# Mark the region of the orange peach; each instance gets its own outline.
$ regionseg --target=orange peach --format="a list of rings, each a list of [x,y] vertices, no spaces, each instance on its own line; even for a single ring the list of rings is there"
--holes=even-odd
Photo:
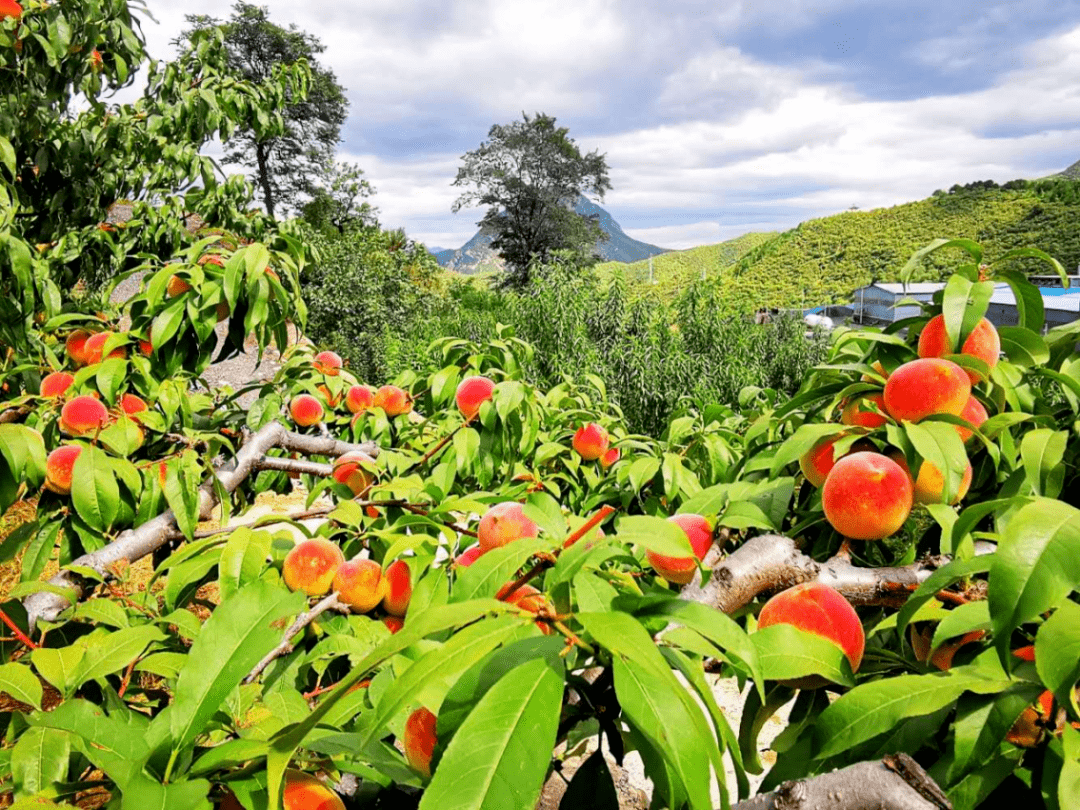
[[[336,408],[341,400],[341,396],[340,392],[336,395],[332,393],[328,387],[324,385],[320,385],[315,388],[330,409]]]
[[[921,464],[917,478],[912,475],[905,457],[898,449],[888,452],[888,457],[902,467],[908,476],[913,482],[913,501],[917,504],[943,504],[944,478],[940,470],[934,465],[926,461]],[[969,490],[973,473],[972,465],[968,463],[962,477],[959,489],[954,499],[948,505],[955,505],[960,502]]]
[[[316,397],[306,394],[302,394],[293,398],[289,407],[291,417],[298,426],[311,426],[317,424],[322,420],[324,413],[323,405]]]
[[[455,566],[460,567],[468,567],[483,555],[484,551],[479,545],[474,545],[460,554],[454,562]]]
[[[823,506],[826,518],[836,531],[848,538],[865,540],[880,539],[890,536],[899,530],[908,517],[913,504],[913,486],[910,476],[894,460],[875,452],[863,451],[848,455],[837,461],[828,475],[821,492]]]
[[[502,546],[519,539],[537,537],[539,530],[538,525],[525,516],[520,503],[509,501],[492,506],[481,519],[478,528],[478,545],[484,552]]]
[[[917,629],[915,624],[910,624],[909,633],[913,652],[917,660],[924,663],[928,661],[930,665],[942,671],[950,670],[955,655],[961,647],[967,644],[984,638],[987,633],[983,630],[976,630],[968,632],[958,639],[943,643],[931,652],[930,646],[932,642],[934,629],[932,625]]]
[[[386,586],[386,591],[382,604],[384,610],[392,616],[404,617],[407,611],[412,592],[411,573],[407,563],[403,560],[396,560],[387,567],[384,574]]]
[[[14,0],[0,0],[0,20],[9,18],[13,18],[17,20],[21,18],[23,10],[20,4]]]
[[[472,419],[477,415],[483,402],[491,400],[493,395],[494,381],[482,376],[472,376],[461,381],[456,390],[455,401],[459,410],[466,419]]]
[[[138,342],[140,352],[145,356],[150,357],[153,351],[153,347],[150,341],[143,339],[139,339]]]
[[[994,325],[984,317],[966,338],[959,353],[980,359],[993,369],[998,362],[1001,349],[1000,337]],[[950,343],[945,327],[944,315],[939,314],[930,320],[919,335],[918,352],[920,358],[935,358],[956,353]],[[974,371],[965,369],[973,385],[980,381],[980,376]]]
[[[678,514],[667,519],[682,528],[688,539],[695,557],[671,557],[648,551],[646,555],[648,562],[661,577],[672,584],[685,584],[691,581],[697,568],[697,561],[703,559],[712,544],[713,528],[703,516],[695,514]]]
[[[85,344],[85,351],[88,365],[102,362],[104,358],[103,353],[104,346],[106,342],[114,333],[106,331],[92,335],[88,338]],[[122,358],[126,357],[126,349],[122,346],[116,348],[109,353],[108,358]]]
[[[352,451],[344,454],[336,459],[333,465],[333,476],[335,480],[349,488],[355,496],[359,496],[368,490],[374,482],[374,475],[366,467],[375,464],[374,459],[360,451]]]
[[[872,362],[871,366],[881,377],[887,380],[889,373],[884,367],[880,360]],[[877,382],[877,379],[868,374],[863,374],[860,379],[864,382]]]
[[[549,612],[551,607],[544,594],[531,585],[525,584],[513,588],[514,583],[507,583],[496,593],[496,599],[520,608],[530,613],[536,614],[542,611]],[[535,623],[544,635],[549,635],[554,632],[547,622],[537,620]]]
[[[430,764],[437,741],[436,733],[437,719],[435,715],[426,708],[422,707],[413,712],[406,721],[402,740],[405,754],[410,766],[419,773],[427,777],[431,776]]]
[[[343,365],[342,358],[336,353],[332,351],[322,351],[315,355],[313,359],[313,365],[316,371],[328,376],[338,376]]]
[[[809,483],[816,488],[820,489],[835,464],[835,444],[846,434],[837,434],[820,440],[806,453],[799,460],[800,468]],[[867,440],[859,440],[852,445],[848,453],[868,450],[875,451],[875,446]]]
[[[780,624],[787,624],[830,640],[842,649],[850,664],[852,672],[857,672],[860,666],[865,646],[865,634],[857,613],[845,597],[833,588],[815,581],[800,584],[776,594],[765,603],[758,617],[758,629]],[[793,680],[789,685],[799,688],[815,688],[827,683],[817,675]]]
[[[396,616],[387,616],[382,619],[382,622],[390,631],[392,635],[400,631],[404,625],[403,619]]]
[[[71,333],[67,338],[65,342],[65,347],[68,354],[76,366],[80,366],[87,365],[89,362],[86,351],[86,343],[91,335],[88,331],[80,329]]]
[[[845,404],[841,411],[840,422],[845,425],[852,426],[860,426],[873,429],[888,423],[888,412],[885,407],[883,393],[870,393],[853,398]],[[871,404],[878,409],[876,411],[867,406]]]
[[[1035,704],[1025,708],[1006,735],[1005,740],[1017,746],[1029,748],[1037,746],[1043,737],[1044,729],[1043,725],[1051,720],[1054,697],[1052,692],[1046,690],[1038,698]],[[1033,644],[1013,650],[1013,656],[1029,662],[1035,662],[1035,652]]]
[[[53,398],[61,396],[67,391],[74,381],[74,376],[66,372],[54,372],[47,375],[41,380],[40,389],[40,397]]]
[[[590,423],[580,426],[574,436],[572,442],[573,448],[583,460],[590,461],[598,459],[606,453],[609,447],[609,436],[607,430],[596,423]]]
[[[225,262],[222,255],[213,253],[203,254],[199,259],[197,263],[201,266],[205,266],[207,264],[211,264],[220,267],[224,267]]]
[[[82,451],[81,447],[77,445],[63,445],[50,452],[46,461],[46,478],[45,485],[47,489],[58,494],[65,495],[70,494],[73,474],[73,467],[76,460]]]
[[[138,421],[138,414],[148,411],[148,405],[142,398],[134,394],[126,393],[122,395],[119,404],[124,413],[136,421]]]
[[[383,600],[386,592],[386,583],[381,566],[375,561],[369,559],[350,560],[342,564],[333,580],[333,589],[338,592],[340,601],[348,605],[357,612],[364,613],[371,611]]]
[[[80,395],[68,401],[62,408],[59,423],[61,430],[69,435],[78,436],[92,434],[104,427],[108,422],[108,414],[104,405],[96,398],[90,395]]]
[[[988,413],[980,401],[973,394],[969,398],[964,408],[958,416],[967,421],[977,428],[980,428],[989,418]],[[969,429],[960,426],[956,426],[957,431],[962,439],[965,443],[975,434]]]
[[[392,417],[408,413],[412,410],[412,400],[408,393],[399,387],[392,385],[384,385],[375,392],[373,399],[373,407],[382,408],[387,415]]]
[[[349,388],[345,397],[345,402],[346,406],[351,413],[358,414],[373,406],[374,400],[374,391],[369,386],[363,385],[354,385]]]
[[[282,810],[345,810],[344,804],[336,792],[315,777],[294,769],[286,769],[282,790]]]
[[[897,368],[887,381],[884,392],[885,406],[890,415],[898,421],[917,422],[925,417],[937,414],[948,414],[959,416],[971,395],[971,382],[963,368],[950,361],[937,358],[925,358],[908,362]]]
[[[619,460],[620,456],[620,452],[619,448],[613,447],[607,450],[599,459],[601,466],[606,469],[609,468]]]
[[[175,297],[193,289],[192,285],[186,280],[175,274],[169,278],[166,289],[166,295],[169,297]]]
[[[228,301],[226,299],[222,299],[216,306],[216,314],[217,322],[220,323],[230,316],[231,312]]]
[[[309,596],[321,596],[329,592],[332,583],[336,583],[336,575],[345,563],[343,554],[336,544],[325,538],[315,537],[298,542],[288,553],[284,561],[282,573],[286,585],[293,591],[301,590]]]

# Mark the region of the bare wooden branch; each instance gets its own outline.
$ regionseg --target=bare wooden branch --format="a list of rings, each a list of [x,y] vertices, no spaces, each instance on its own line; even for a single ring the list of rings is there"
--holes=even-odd
[[[245,684],[253,682],[263,671],[267,666],[280,656],[290,653],[294,648],[291,640],[320,615],[330,610],[335,610],[341,612],[348,612],[350,607],[338,600],[338,594],[335,590],[309,610],[297,616],[293,623],[285,632],[281,642],[258,663],[244,679]]]
[[[735,804],[731,810],[818,810],[825,807],[835,810],[950,810],[953,806],[931,777],[907,754],[886,755],[881,761],[861,762],[833,772],[806,779],[783,783],[774,791]]]
[[[308,461],[304,459],[294,459],[268,456],[264,456],[254,464],[256,470],[272,470],[305,474],[321,477],[327,477],[333,473],[333,465]]]

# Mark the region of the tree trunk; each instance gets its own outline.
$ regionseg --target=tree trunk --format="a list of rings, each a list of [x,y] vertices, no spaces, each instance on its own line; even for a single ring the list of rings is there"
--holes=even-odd
[[[263,141],[255,144],[258,174],[257,181],[262,190],[267,213],[271,218],[275,218],[274,199],[270,181],[268,162],[269,142]]]

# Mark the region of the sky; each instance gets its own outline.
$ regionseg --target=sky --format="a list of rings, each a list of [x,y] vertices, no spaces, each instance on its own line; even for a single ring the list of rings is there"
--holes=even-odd
[[[400,228],[429,247],[458,248],[474,234],[483,209],[450,210],[462,189],[452,185],[463,154],[480,146],[491,127],[539,112],[554,116],[583,151],[604,153],[613,187],[600,202],[633,238],[673,250],[714,243],[748,232],[782,230],[856,206],[864,210],[917,200],[956,183],[1047,176],[1080,159],[1080,0],[952,0],[684,0],[441,0],[312,0],[302,3],[267,0],[271,21],[313,34],[327,47],[319,62],[333,71],[351,102],[337,158],[358,163],[377,192],[372,199],[384,227]],[[187,13],[227,17],[232,8],[220,2],[148,0],[143,26],[151,55],[167,59]]]

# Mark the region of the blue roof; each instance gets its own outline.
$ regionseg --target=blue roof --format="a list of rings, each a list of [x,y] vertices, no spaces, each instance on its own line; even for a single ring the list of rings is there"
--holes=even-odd
[[[1040,287],[1039,290],[1044,297],[1065,295],[1072,294],[1076,294],[1080,293],[1080,287],[1072,286],[1068,288],[1056,287]]]

